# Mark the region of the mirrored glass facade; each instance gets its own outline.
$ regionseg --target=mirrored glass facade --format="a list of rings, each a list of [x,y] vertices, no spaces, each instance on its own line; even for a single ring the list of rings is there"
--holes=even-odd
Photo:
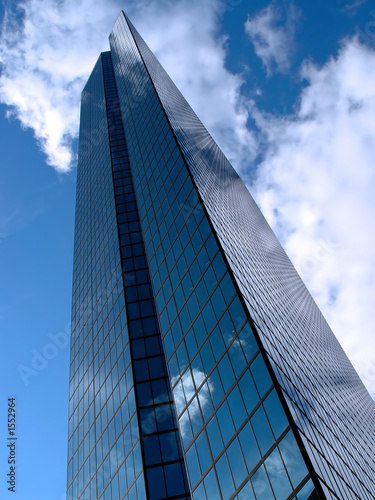
[[[375,405],[241,180],[123,12],[110,35],[110,52],[102,53],[82,94],[76,213],[71,358],[68,478],[68,499],[218,499],[255,500],[374,499],[374,441]]]

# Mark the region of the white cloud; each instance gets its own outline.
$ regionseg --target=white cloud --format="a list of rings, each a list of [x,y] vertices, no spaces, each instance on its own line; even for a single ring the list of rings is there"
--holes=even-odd
[[[190,420],[200,419],[200,413],[204,411],[208,405],[212,394],[214,391],[214,385],[203,371],[193,367],[192,371],[189,369],[180,377],[173,377],[171,383],[173,390],[173,394],[177,412],[179,419],[179,424],[182,436],[184,437],[189,434]],[[200,408],[196,394],[200,386],[199,395],[198,393]],[[183,411],[189,402],[188,410]]]
[[[61,172],[68,170],[72,163],[72,140],[77,136],[79,119],[79,105],[80,93],[101,50],[108,50],[108,34],[120,9],[118,1],[96,2],[66,0],[63,2],[31,0],[25,0],[16,11],[6,10],[0,40],[0,58],[2,69],[0,84],[0,100],[11,108],[8,114],[19,119],[23,127],[33,129],[36,138],[47,158],[47,162]]]
[[[142,3],[138,3],[130,14],[132,21],[179,89],[228,157],[238,169],[243,170],[255,155],[256,146],[253,134],[245,127],[248,116],[247,107],[241,98],[240,89],[243,82],[242,78],[227,71],[225,65],[227,39],[222,36],[218,37],[218,19],[224,4],[215,0],[207,0],[203,2],[182,0],[178,2],[168,3],[168,8],[163,8],[156,2],[147,5],[147,10]]]
[[[289,70],[294,48],[294,35],[298,16],[298,12],[291,3],[288,9],[286,22],[282,25],[281,22],[282,18],[280,8],[275,7],[272,3],[252,17],[249,17],[245,24],[245,29],[253,44],[255,53],[262,61],[269,75],[275,70],[284,73]]]
[[[374,337],[375,315],[373,302],[375,294],[374,235],[375,206],[373,201],[375,189],[375,143],[373,136],[375,109],[375,53],[354,41],[347,41],[336,59],[332,59],[320,68],[308,62],[302,67],[302,77],[308,80],[308,86],[302,91],[299,110],[294,117],[273,117],[259,113],[257,117],[258,124],[268,137],[269,149],[263,164],[259,167],[258,176],[253,191],[258,202],[319,305],[335,333],[370,391],[375,395],[375,346]]]
[[[78,133],[80,93],[101,50],[108,50],[108,35],[123,5],[120,0],[72,1],[57,2],[53,0],[24,0],[16,13],[6,12],[0,38],[0,59],[2,66],[2,76],[0,80],[0,101],[11,107],[9,114],[20,120],[22,126],[32,128],[36,138],[47,157],[47,162],[59,171],[68,171],[74,162],[72,155],[72,141]],[[160,58],[194,107],[199,110],[202,118],[234,162],[238,164],[253,151],[252,135],[246,128],[247,113],[238,104],[241,79],[231,74],[224,67],[225,53],[225,38],[216,38],[217,16],[224,7],[222,3],[211,0],[204,2],[182,0],[178,2],[167,1],[162,3],[146,1],[129,2],[126,11],[143,36]],[[237,143],[238,147],[233,149],[232,143]]]
[[[304,65],[303,74],[310,82],[301,96],[301,105],[297,116],[281,118],[260,113],[250,104],[258,125],[268,137],[269,147],[265,162],[261,165],[256,186],[257,199],[313,293],[334,330],[370,390],[375,394],[374,315],[371,300],[374,294],[373,240],[371,230],[375,213],[371,195],[374,190],[372,124],[375,108],[372,90],[375,86],[375,70],[374,53],[350,41],[336,60],[332,60],[320,69],[311,64]],[[119,0],[76,1],[24,0],[22,25],[10,12],[6,14],[0,38],[0,56],[2,75],[0,81],[0,100],[10,106],[24,127],[32,128],[51,165],[60,171],[67,171],[72,166],[72,142],[78,131],[80,92],[101,50],[107,50],[107,37],[123,3]],[[251,133],[246,129],[247,111],[240,94],[241,77],[229,73],[224,67],[226,39],[217,35],[217,23],[223,4],[214,0],[199,1],[155,2],[129,2],[126,9],[133,22],[235,166],[243,170],[258,148]],[[248,34],[259,41],[259,55],[270,70],[286,71],[289,67],[297,14],[290,11],[286,25],[280,28],[278,14],[271,5],[246,23]]]

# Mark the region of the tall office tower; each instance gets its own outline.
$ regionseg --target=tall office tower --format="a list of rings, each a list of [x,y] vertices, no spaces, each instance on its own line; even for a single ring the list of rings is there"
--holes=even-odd
[[[69,430],[68,499],[137,499],[252,500],[373,499],[375,494],[374,451],[375,405],[273,233],[239,177],[125,15],[121,13],[110,36],[110,52],[102,53],[82,94],[75,236]]]

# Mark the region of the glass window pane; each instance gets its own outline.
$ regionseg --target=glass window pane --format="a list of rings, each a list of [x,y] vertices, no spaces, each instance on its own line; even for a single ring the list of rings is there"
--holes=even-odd
[[[246,423],[246,425],[243,429],[239,434],[239,439],[249,473],[253,470],[259,461],[261,457],[254,435],[250,425]]]
[[[206,382],[202,387],[198,394],[198,396],[203,416],[204,419],[206,422],[213,412],[213,406],[209,390],[210,386],[212,390],[213,389],[213,385],[212,385],[209,380],[207,384]]]
[[[172,410],[171,405],[161,405],[163,406],[156,407],[156,415],[158,430],[159,432],[173,429],[175,426]]]
[[[201,345],[205,340],[207,336],[206,333],[205,327],[203,323],[202,317],[203,316],[199,315],[196,320],[193,326],[194,331],[196,339],[198,346],[202,346]]]
[[[176,438],[176,432],[169,432],[167,433],[163,433],[159,435],[160,444],[162,457],[163,461],[171,461],[179,459],[179,450]]]
[[[284,411],[282,407],[279,399],[275,389],[273,389],[263,404],[265,409],[273,431],[276,438],[278,438],[281,434],[288,426],[288,422]]]
[[[215,323],[215,317],[213,311],[212,306],[210,302],[208,302],[204,308],[202,313],[203,319],[206,329],[208,333],[212,328]]]
[[[291,480],[293,487],[296,487],[308,473],[306,466],[296,441],[291,430],[288,433],[280,443],[279,448],[284,462]]]
[[[215,369],[212,373],[210,377],[210,380],[213,386],[213,390],[211,392],[212,397],[214,406],[217,407],[220,403],[221,402],[224,395],[220,378],[217,369]]]
[[[228,499],[230,498],[234,490],[234,486],[233,482],[229,468],[226,455],[224,454],[220,459],[215,466],[222,496],[223,498]]]
[[[263,455],[267,452],[274,442],[274,439],[268,422],[264,411],[262,406],[256,412],[251,419],[251,423],[262,455]]]
[[[185,493],[185,485],[181,465],[180,463],[174,463],[176,464],[165,465],[164,468],[165,475],[167,487],[167,493],[169,497],[180,495]]]
[[[163,471],[163,467],[153,467],[155,468],[146,469],[147,482],[150,495],[150,500],[158,500],[164,498],[166,495],[166,491]]]
[[[259,397],[252,378],[250,372],[246,371],[239,381],[239,385],[240,389],[246,408],[248,414],[251,414],[255,407],[259,402]]]
[[[245,368],[247,363],[246,362],[241,346],[240,342],[237,338],[231,346],[229,350],[229,355],[233,369],[237,378]]]
[[[208,437],[214,459],[218,456],[218,454],[222,451],[223,447],[222,439],[220,433],[216,418],[216,416],[214,416],[214,418],[208,423],[207,428]]]
[[[283,500],[289,496],[292,491],[292,487],[289,480],[283,463],[280,456],[279,450],[276,448],[270,455],[265,462],[266,469],[271,482],[272,487],[277,500]]]
[[[210,469],[212,470],[209,472],[204,480],[205,490],[206,490],[207,500],[210,499],[216,499],[220,498],[220,495],[218,486],[214,469]],[[195,496],[194,499],[195,500]]]
[[[245,355],[248,362],[254,357],[258,350],[258,346],[251,328],[247,322],[244,327],[241,331],[238,337],[240,343]]]
[[[217,417],[224,442],[226,445],[232,437],[235,431],[232,421],[226,400],[224,402],[217,412]]]
[[[155,403],[159,403],[168,402],[170,399],[171,395],[165,379],[159,379],[161,380],[156,380],[151,383],[152,387],[153,399]]]
[[[152,404],[152,399],[151,384],[148,382],[144,382],[146,383],[141,383],[136,385],[137,394],[138,398],[138,402],[140,407],[145,406]]]
[[[205,491],[203,481],[194,491],[192,496],[193,500],[207,500],[207,497]]]
[[[239,444],[236,438],[229,447],[227,451],[227,455],[230,467],[236,488],[238,488],[247,475],[247,472],[242,454],[240,448]]]
[[[219,326],[216,326],[209,338],[212,350],[216,361],[218,360],[224,351],[225,347]]]
[[[235,386],[227,398],[230,410],[232,415],[236,430],[238,430],[247,416],[247,413],[242,400],[240,392],[237,386]]]
[[[198,403],[197,397],[194,397],[189,406],[188,407],[188,411],[190,416],[191,424],[194,436],[199,432],[203,424],[201,413]]]
[[[233,372],[229,359],[227,355],[224,355],[218,366],[218,368],[224,389],[225,393],[227,393],[235,381],[234,373]]]
[[[250,482],[249,482],[245,484],[245,485],[241,490],[238,495],[238,500],[253,500],[255,499],[252,487]]]
[[[198,482],[201,476],[200,469],[198,464],[198,460],[195,445],[193,444],[191,448],[189,450],[186,455],[186,460],[188,473],[192,487]]]
[[[251,480],[255,494],[257,500],[274,500],[274,496],[268,479],[263,464],[252,477]]]
[[[154,411],[151,407],[150,409],[140,410],[140,414],[142,433],[145,434],[150,434],[156,432],[157,430]]]
[[[313,484],[311,479],[310,479],[305,486],[301,489],[297,495],[297,499],[300,500],[308,500],[311,496],[311,495],[315,490],[315,488]]]
[[[211,456],[210,456],[208,444],[206,436],[204,430],[199,436],[196,441],[196,445],[198,457],[201,468],[202,476],[211,465]]]
[[[215,362],[214,359],[210,345],[211,344],[207,341],[202,347],[200,351],[200,353],[205,373],[209,373],[214,365]]]
[[[261,397],[265,396],[264,395],[271,386],[272,382],[267,369],[264,361],[260,353],[250,367],[252,375],[253,375],[256,386]]]

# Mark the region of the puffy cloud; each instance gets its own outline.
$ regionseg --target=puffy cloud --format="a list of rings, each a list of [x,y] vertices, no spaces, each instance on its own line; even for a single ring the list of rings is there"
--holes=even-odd
[[[296,27],[296,23],[299,14],[292,4],[288,7],[286,23],[282,24],[282,10],[271,3],[254,16],[249,18],[245,24],[245,29],[253,44],[255,53],[262,61],[269,75],[275,70],[279,72],[284,73],[289,70],[294,48],[294,35]]]
[[[373,122],[375,114],[375,52],[352,40],[346,42],[337,58],[332,58],[321,68],[309,62],[304,64],[301,75],[308,83],[301,96],[299,109],[295,116],[277,117],[258,112],[256,117],[259,126],[267,136],[269,147],[264,161],[259,167],[257,180],[253,187],[256,199],[321,308],[332,328],[370,391],[375,395],[375,354],[374,331],[375,319],[373,301],[375,295],[374,234],[372,229],[375,212],[373,197],[375,186],[375,143],[373,139]]]
[[[247,129],[248,107],[241,97],[240,89],[243,83],[241,76],[232,74],[225,67],[227,37],[218,35],[219,18],[225,6],[222,1],[208,0],[204,2],[182,0],[178,2],[167,2],[161,6],[158,2],[140,2],[129,10],[129,16],[137,29],[160,61],[179,89],[228,157],[238,169],[244,170],[255,154],[256,146],[253,133]]]
[[[214,385],[203,371],[193,367],[192,371],[189,369],[180,377],[173,377],[171,381],[173,389],[173,394],[180,426],[182,437],[188,436],[190,431],[190,420],[201,419],[200,415],[209,405],[211,395],[214,391]],[[196,393],[198,388],[200,389],[197,397]],[[187,409],[184,408],[189,404]]]
[[[66,0],[62,3],[51,0],[26,0],[12,10],[8,8],[3,19],[0,41],[0,57],[2,73],[0,81],[0,100],[11,108],[8,114],[20,120],[23,127],[33,129],[36,138],[47,157],[47,162],[61,172],[68,170],[72,163],[72,141],[77,135],[79,116],[79,101],[82,88],[97,58],[100,51],[108,48],[107,37],[120,8],[119,2],[109,0],[103,9],[103,3],[99,1],[95,2]]]
[[[256,152],[257,146],[246,126],[248,105],[268,142],[265,160],[259,168],[257,181],[253,189],[261,206],[368,387],[375,394],[374,317],[371,298],[374,294],[373,239],[371,230],[374,213],[372,194],[374,189],[372,123],[374,112],[375,52],[348,41],[339,56],[320,68],[308,62],[303,66],[302,75],[309,83],[301,95],[299,111],[293,118],[263,114],[251,104],[246,105],[241,97],[242,78],[225,70],[226,38],[218,35],[218,19],[224,7],[224,2],[188,0],[157,2],[145,0],[128,3],[126,10],[135,25],[233,163],[243,171]],[[10,107],[10,113],[19,119],[23,126],[32,128],[50,164],[60,171],[67,171],[72,166],[72,143],[78,132],[80,92],[101,50],[107,50],[107,37],[123,3],[119,0],[74,1],[24,0],[16,12],[6,11],[0,37],[0,99]],[[280,15],[271,4],[246,22],[246,29],[266,67],[270,70],[286,71],[289,67],[297,14],[291,10],[285,27],[279,26]]]
[[[20,120],[22,126],[32,128],[36,138],[47,157],[47,162],[61,172],[69,170],[75,160],[72,156],[72,142],[78,135],[80,93],[100,52],[108,49],[108,35],[123,5],[120,0],[86,0],[57,2],[53,0],[24,0],[15,11],[7,9],[3,22],[0,40],[0,57],[2,73],[0,81],[0,100],[11,108],[8,114]],[[178,2],[153,2],[146,0],[138,2],[128,2],[127,13],[195,108],[200,111],[201,117],[232,159],[239,164],[252,150],[252,135],[246,128],[247,115],[242,106],[238,104],[241,79],[227,71],[224,66],[226,39],[217,37],[217,26],[218,16],[224,7],[224,3],[211,0],[204,2],[182,0]],[[234,148],[232,143],[237,143],[240,147]]]

